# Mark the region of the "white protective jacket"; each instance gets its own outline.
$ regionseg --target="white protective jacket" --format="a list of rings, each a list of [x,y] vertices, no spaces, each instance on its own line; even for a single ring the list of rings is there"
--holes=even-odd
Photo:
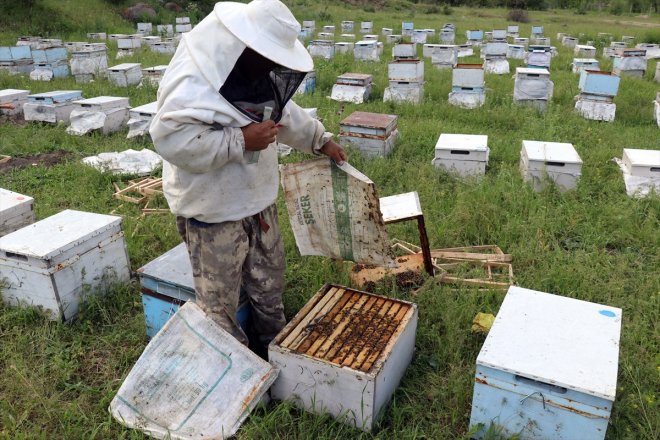
[[[222,4],[218,2],[214,11],[182,38],[179,46],[160,84],[158,92],[158,111],[150,127],[150,133],[156,149],[163,158],[163,190],[172,212],[177,215],[209,223],[239,220],[259,212],[276,201],[279,181],[277,154],[274,143],[261,152],[257,163],[244,162],[244,139],[240,128],[253,122],[225,99],[219,91],[246,46],[225,27],[218,18]],[[290,100],[283,109],[277,140],[304,152],[319,154],[319,150],[333,135],[326,133],[322,124]]]

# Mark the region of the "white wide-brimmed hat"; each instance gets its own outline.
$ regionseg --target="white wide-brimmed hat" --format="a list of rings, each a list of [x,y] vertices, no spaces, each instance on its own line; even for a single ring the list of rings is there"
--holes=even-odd
[[[297,38],[301,28],[298,22],[286,6],[278,0],[254,0],[247,4],[234,2],[221,2],[216,5],[215,10],[216,16],[229,30],[233,34],[245,44],[258,53],[282,66],[301,72],[308,72],[313,70],[313,60],[302,44]]]

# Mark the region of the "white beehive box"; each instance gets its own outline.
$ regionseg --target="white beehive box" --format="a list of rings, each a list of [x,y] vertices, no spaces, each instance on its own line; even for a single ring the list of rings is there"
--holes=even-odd
[[[0,279],[4,279],[3,297],[6,302],[13,305],[23,304],[42,307],[49,315],[51,320],[68,320],[77,314],[79,306],[85,295],[98,293],[110,283],[128,281],[130,277],[129,262],[120,217],[70,210],[66,210],[0,238]]]
[[[137,23],[137,32],[143,35],[149,35],[152,33],[153,27],[152,23],[143,22],[141,23]]]
[[[508,25],[507,28],[507,33],[510,37],[513,34],[518,34],[519,32],[519,26],[517,25]]]
[[[457,64],[452,73],[452,87],[471,88],[484,88],[484,72],[483,65],[479,64]]]
[[[362,40],[367,41],[378,41],[379,37],[378,35],[374,34],[367,34],[362,37]]]
[[[115,41],[116,41],[123,38],[127,38],[129,36],[126,34],[109,34],[108,36],[108,40]]]
[[[141,106],[135,107],[129,110],[129,119],[127,123],[129,130],[126,138],[132,138],[132,137],[148,135],[151,122],[157,111],[157,101],[155,101]]]
[[[289,400],[309,411],[317,413],[328,413],[362,430],[370,431],[391,398],[411,361],[414,350],[418,313],[416,304],[333,285],[325,285],[318,292],[280,333],[269,346],[269,360],[273,366],[280,369],[280,374],[271,389],[271,396],[276,399]],[[354,335],[361,335],[356,341]]]
[[[590,99],[596,97],[593,95],[587,95],[581,94],[576,102],[575,107],[576,111],[583,117],[586,119],[599,121],[610,122],[614,121],[616,113],[616,103]]]
[[[73,102],[75,106],[70,115],[70,125],[67,129],[67,133],[77,135],[83,135],[95,130],[99,130],[104,136],[115,132],[121,129],[128,119],[129,105],[129,99],[125,97],[100,96]]]
[[[572,71],[575,73],[580,73],[584,70],[593,70],[600,71],[600,65],[598,60],[594,58],[574,58],[572,65]]]
[[[330,34],[334,34],[335,32],[335,26],[333,25],[324,25],[323,28],[323,32],[330,33]]]
[[[24,227],[34,222],[35,218],[33,203],[34,201],[32,197],[27,196],[1,188],[0,189],[0,237],[8,234]]]
[[[458,53],[458,58],[473,56],[474,52],[473,46],[467,43],[462,44],[456,45]]]
[[[106,40],[107,38],[107,34],[104,32],[99,32],[95,33],[87,33],[87,38],[89,39]]]
[[[355,60],[368,61],[379,61],[380,57],[379,53],[378,42],[374,40],[362,40],[355,43],[354,50],[354,54]]]
[[[393,29],[391,28],[387,28],[383,27],[381,30],[381,35],[385,36],[392,35],[393,33]]]
[[[190,18],[186,16],[184,17],[176,17],[175,22],[175,24],[190,24]]]
[[[373,33],[373,22],[369,21],[370,22],[361,22],[360,29],[360,33],[365,34],[369,34]]]
[[[161,37],[159,36],[144,36],[142,39],[144,43],[148,46],[151,46],[162,41]]]
[[[169,24],[161,24],[156,26],[157,33],[161,35],[162,36],[170,37],[174,35],[174,29],[173,25]]]
[[[89,43],[83,41],[77,41],[73,42],[64,42],[64,46],[69,53],[82,50],[84,46]]]
[[[28,95],[28,100],[23,107],[25,121],[36,121],[52,123],[63,122],[68,123],[71,112],[75,106],[73,102],[82,98],[82,92],[78,90],[72,91],[55,91],[31,95]]]
[[[441,29],[440,34],[440,41],[444,44],[453,44],[455,41],[455,30],[453,29]]]
[[[383,97],[383,102],[407,102],[415,104],[418,104],[422,101],[424,92],[424,82],[407,82],[389,81],[389,86],[384,90]]]
[[[625,75],[642,78],[647,70],[646,50],[642,49],[615,49],[615,55],[614,55],[612,72],[616,75]]]
[[[498,29],[492,31],[492,36],[493,40],[506,40],[507,36],[507,31],[504,29]]]
[[[121,87],[126,87],[139,84],[142,79],[141,63],[125,63],[108,68],[108,78],[111,83]]]
[[[576,188],[581,172],[582,160],[571,143],[565,143],[523,140],[521,153],[520,168],[524,181],[531,183],[535,191],[541,191],[549,181],[553,181],[561,192]]]
[[[5,104],[13,105],[14,109],[6,108],[4,109],[0,108],[0,115],[19,115],[23,113],[23,105],[27,102],[27,98],[30,92],[29,90],[11,89],[0,90],[0,105]]]
[[[428,57],[428,58],[432,57],[432,55],[435,49],[439,47],[446,47],[449,45],[444,45],[431,43],[427,43],[422,46],[422,53],[423,57]]]
[[[333,86],[331,93],[331,99],[340,102],[351,102],[359,104],[365,102],[369,97],[371,92],[373,76],[370,74],[354,73],[346,73],[337,77],[336,83]]]
[[[442,133],[436,144],[433,165],[450,173],[463,177],[484,175],[486,167],[488,163],[489,152],[488,143],[488,136],[484,135],[450,134]]]
[[[522,439],[558,439],[603,440],[605,436],[616,392],[622,309],[517,287],[510,287],[476,361],[476,372],[470,426],[476,428],[476,438],[482,438],[491,424],[500,425],[504,436],[517,435]]]
[[[427,41],[428,34],[422,29],[416,29],[412,31],[411,40],[412,42],[421,44],[425,44]]]
[[[576,56],[583,57],[587,57],[592,58],[596,56],[596,49],[594,46],[590,45],[576,45],[574,49],[574,53]]]
[[[552,58],[552,54],[550,51],[540,50],[531,50],[526,55],[526,61],[529,67],[533,66],[540,67],[548,68],[549,70]]]
[[[417,59],[398,59],[388,64],[388,77],[390,81],[403,82],[413,82],[420,83],[424,81],[424,61]]]
[[[417,47],[416,43],[401,43],[395,44],[392,48],[392,56],[397,59],[416,58],[417,56]]]
[[[398,134],[397,125],[397,115],[392,115],[363,112],[355,112],[340,122],[340,127],[339,140],[343,143],[351,144],[358,148],[365,157],[386,157],[392,150]]]
[[[526,46],[529,44],[529,38],[525,37],[516,37],[513,39],[513,43],[516,44],[520,44]]]
[[[525,46],[524,45],[514,44],[510,44],[508,45],[507,54],[507,58],[512,59],[524,59],[526,54]]]
[[[127,35],[117,39],[117,45],[119,49],[131,49],[140,48],[142,44],[142,40],[143,38],[141,34],[134,34],[132,35]]]
[[[434,67],[441,68],[452,68],[457,65],[458,59],[458,50],[457,46],[451,45],[440,45],[433,48],[431,56],[432,64]]]
[[[349,54],[353,52],[354,47],[354,43],[352,42],[338,42],[336,43],[335,44],[335,53],[340,54]]]
[[[574,37],[568,36],[564,36],[562,39],[562,45],[568,48],[575,48],[578,42],[578,39]]]
[[[546,37],[538,37],[533,39],[535,44],[542,45],[550,45],[550,38]]]
[[[330,40],[334,39],[334,33],[323,32],[319,32],[317,35],[318,39],[325,40]]]
[[[353,32],[354,28],[354,21],[346,20],[341,22],[341,26],[342,32],[346,33]]]
[[[348,40],[352,41],[356,40],[356,38],[355,34],[341,34],[340,37],[343,40]]]
[[[488,42],[484,47],[482,51],[482,55],[486,57],[491,56],[506,57],[508,49],[508,44],[505,42],[501,42]]]
[[[537,68],[524,68],[520,67],[516,69],[514,85],[514,101],[542,100],[547,101],[551,99],[553,94],[553,83],[550,79],[550,73],[547,69]]]
[[[388,44],[392,44],[401,42],[402,40],[402,35],[394,34],[390,35],[385,36],[385,39]]]
[[[179,34],[191,31],[192,30],[192,26],[189,22],[188,24],[176,24],[175,27],[175,32]]]
[[[326,59],[330,59],[334,57],[335,48],[334,41],[330,40],[313,40],[308,43],[307,49],[312,57],[321,57]]]
[[[90,48],[88,46],[79,51],[73,52],[70,62],[71,72],[77,82],[88,82],[97,77],[105,75],[108,65],[107,50],[98,46]]]
[[[651,150],[633,149],[623,148],[623,154],[622,161],[627,170],[628,174],[635,176],[651,178],[660,178],[660,150]]]
[[[176,44],[172,41],[160,41],[153,44],[149,45],[151,51],[155,53],[168,54],[174,54],[176,51]]]
[[[142,69],[142,77],[144,82],[150,82],[155,88],[159,85],[168,66],[166,65],[159,65],[155,66]]]

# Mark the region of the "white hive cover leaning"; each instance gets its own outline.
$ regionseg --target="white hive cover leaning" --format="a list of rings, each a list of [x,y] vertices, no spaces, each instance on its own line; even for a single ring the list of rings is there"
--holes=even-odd
[[[233,436],[245,419],[277,377],[277,370],[248,349],[205,315],[197,305],[187,301],[151,340],[110,404],[110,411],[115,419],[126,426],[141,430],[156,438],[179,439],[221,439]]]

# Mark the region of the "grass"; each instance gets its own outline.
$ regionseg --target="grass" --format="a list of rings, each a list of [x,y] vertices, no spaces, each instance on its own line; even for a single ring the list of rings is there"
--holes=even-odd
[[[657,394],[660,387],[659,327],[660,315],[660,199],[656,196],[640,200],[627,198],[619,170],[609,159],[620,156],[623,147],[660,149],[660,140],[650,104],[659,85],[651,81],[656,62],[649,63],[646,79],[623,78],[618,96],[616,121],[610,124],[584,120],[572,111],[578,77],[570,72],[571,51],[559,46],[560,54],[552,60],[553,100],[545,114],[512,105],[512,75],[488,76],[486,106],[475,110],[464,110],[447,105],[452,72],[435,70],[426,59],[425,101],[419,106],[382,103],[382,94],[387,82],[387,63],[355,63],[351,56],[339,56],[331,61],[316,61],[317,93],[295,98],[304,107],[317,107],[327,129],[337,132],[339,121],[355,110],[398,114],[401,136],[391,157],[366,161],[351,149],[350,162],[376,182],[380,196],[419,191],[432,248],[495,243],[513,256],[517,285],[624,308],[617,396],[607,434],[607,439],[654,439],[660,436]],[[49,322],[33,310],[0,306],[0,439],[139,439],[144,435],[121,427],[107,412],[109,402],[147,343],[137,282],[131,282],[90,301],[75,322],[68,324]],[[505,294],[429,285],[417,297],[386,283],[377,291],[416,302],[420,310],[415,357],[374,434],[364,434],[326,417],[315,416],[283,403],[256,410],[239,430],[238,439],[306,438],[467,438],[475,360],[485,337],[469,331],[476,312],[496,313]],[[122,215],[133,270],[180,243],[172,215],[139,219],[139,209],[112,199],[112,182],[121,179],[80,165],[79,158],[100,152],[151,147],[147,140],[125,140],[125,131],[105,137],[96,134],[80,137],[66,135],[64,126],[0,123],[0,154],[20,156],[63,150],[69,153],[65,162],[51,167],[35,166],[0,174],[0,187],[34,196],[38,220],[67,208]],[[572,142],[585,163],[577,190],[561,194],[552,188],[537,194],[523,183],[517,168],[522,139]],[[447,20],[456,23],[459,42],[468,27],[489,29],[505,25],[505,11],[455,8],[453,16],[425,15],[418,9],[371,13],[299,2],[293,7],[301,21],[325,13],[324,23],[373,18],[376,30],[383,26],[398,28],[400,21],[412,19],[418,27],[436,27]],[[324,282],[349,283],[345,266],[318,257],[299,257],[282,202],[278,201],[287,257],[285,304],[287,317],[291,318]],[[491,151],[489,169],[481,181],[459,181],[433,168],[430,163],[437,138],[441,132],[487,134]],[[532,12],[532,23],[521,25],[521,35],[528,35],[531,24],[542,22],[554,44],[556,31],[595,35],[600,31],[637,36],[639,40],[659,27],[658,15],[649,18],[599,15],[575,16],[569,11]],[[85,97],[101,95],[129,96],[132,107],[154,101],[156,90],[150,87],[120,89],[103,80],[78,86],[70,78],[41,84],[21,77],[0,76],[0,88],[24,88],[36,92],[60,89],[82,89]],[[341,104],[326,99],[336,76],[347,71],[374,73],[373,99],[363,105]],[[403,223],[387,227],[391,237],[417,242],[416,226]],[[121,62],[140,62],[145,66],[167,63],[168,57],[143,51]],[[0,34],[1,41],[12,41],[20,32]],[[308,157],[294,153],[285,162],[304,160]],[[493,438],[501,436],[496,428],[490,430]],[[125,32],[108,24],[105,30]],[[383,60],[389,59],[390,47],[386,47]]]

